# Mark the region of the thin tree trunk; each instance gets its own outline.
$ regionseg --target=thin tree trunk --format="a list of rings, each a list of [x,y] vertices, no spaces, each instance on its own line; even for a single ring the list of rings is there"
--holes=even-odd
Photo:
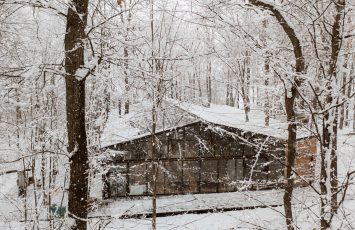
[[[352,87],[354,83],[354,76],[353,78],[355,71],[354,71],[355,69],[354,64],[352,64],[349,76],[350,76],[350,79],[348,83],[347,92],[346,97],[350,100],[352,89]],[[346,127],[350,127],[351,120],[350,117],[350,112],[351,108],[350,107],[351,103],[349,101],[347,104],[346,102],[345,115],[345,125]],[[355,119],[352,120],[355,122]]]
[[[337,213],[338,205],[338,201],[337,197],[338,191],[338,184],[337,171],[338,173],[337,166],[337,156],[336,152],[337,148],[337,142],[338,122],[338,108],[335,108],[334,115],[333,126],[333,133],[331,141],[331,150],[330,154],[331,158],[330,169],[331,190],[331,209],[333,214]]]
[[[270,101],[268,89],[269,83],[269,79],[270,69],[269,62],[267,59],[265,62],[265,78],[264,82],[265,88],[264,92],[265,92],[264,110],[265,120],[264,118],[265,126],[269,126],[270,120]]]
[[[339,117],[339,129],[342,130],[344,126],[345,122],[345,111],[346,103],[344,103],[340,106]],[[345,99],[346,95],[346,86],[345,88],[346,80],[347,78],[345,73],[344,73],[342,81],[343,83],[343,89],[342,93]]]
[[[295,159],[296,155],[296,147],[297,129],[294,109],[294,105],[295,99],[297,95],[297,87],[301,86],[301,81],[299,80],[298,75],[304,73],[305,69],[305,62],[302,50],[301,42],[298,38],[293,28],[289,25],[287,21],[279,11],[274,6],[264,2],[256,0],[250,0],[250,3],[256,6],[269,10],[277,20],[287,35],[289,39],[292,44],[296,63],[295,69],[296,75],[294,78],[294,82],[291,87],[290,92],[291,95],[288,95],[288,88],[285,89],[285,102],[288,126],[288,136],[286,154],[285,186],[284,201],[284,205],[286,221],[287,226],[288,230],[294,230],[292,208],[292,197],[294,182],[294,180],[292,176],[293,172]]]
[[[323,132],[323,139],[321,153],[321,158],[320,183],[319,181],[320,187],[321,196],[320,219],[321,229],[327,229],[329,226],[327,221],[326,220],[325,216],[327,201],[327,187],[326,183],[328,178],[327,175],[327,162],[326,158],[329,147],[330,140],[328,135],[324,135],[327,131],[328,127],[326,126],[327,116],[330,116],[326,114],[324,115],[322,127],[323,125],[322,134]]]
[[[249,95],[247,94],[246,93],[247,89],[248,91],[248,87],[246,87],[242,86],[241,88],[241,92],[243,103],[244,110],[245,114],[245,121],[248,122],[249,122],[250,103]]]
[[[339,119],[339,129],[343,129],[345,122],[345,108],[347,105],[347,103],[343,103],[340,108]],[[342,89],[342,94],[345,99],[346,96],[346,91],[347,87],[346,86],[347,78],[347,74],[345,73],[343,73],[342,83],[343,91]],[[343,66],[345,69],[349,66],[347,66],[348,58],[348,54],[345,54],[344,62],[345,62]],[[350,48],[349,46],[348,48]]]
[[[129,95],[128,97],[129,92],[129,88],[128,71],[128,49],[125,45],[124,50],[124,57],[126,58],[125,63],[124,71],[125,79],[125,99],[124,110],[124,114],[128,114],[129,112]]]
[[[155,230],[156,228],[156,218],[157,212],[156,214],[157,207],[156,203],[157,189],[157,176],[158,170],[156,158],[157,148],[156,137],[155,132],[156,134],[156,127],[157,117],[155,103],[155,97],[153,102],[152,117],[152,135],[151,139],[152,159],[152,188],[153,186],[152,195],[152,229]]]
[[[337,191],[338,187],[337,168],[337,157],[336,152],[338,120],[337,121],[338,111],[338,107],[331,109],[327,110],[325,116],[327,119],[325,123],[326,127],[323,139],[325,135],[330,142],[331,140],[330,159],[330,169],[331,201],[331,215],[337,212]],[[331,49],[330,64],[329,75],[331,78],[328,85],[328,94],[326,98],[326,104],[328,107],[332,105],[334,101],[338,102],[337,96],[334,96],[332,90],[332,81],[336,82],[337,71],[336,73],[337,66],[337,62],[339,54],[341,47],[341,42],[342,38],[340,30],[341,30],[342,20],[345,7],[345,0],[339,0],[335,3],[336,13],[332,28],[331,45]],[[328,130],[331,126],[333,131]],[[328,151],[329,149],[330,143],[326,143],[328,144]]]
[[[285,187],[285,191],[283,199],[284,201],[284,206],[286,219],[286,223],[289,230],[294,230],[293,224],[292,201],[292,197],[294,184],[293,173],[294,166],[296,154],[296,143],[297,127],[295,119],[294,106],[294,102],[297,94],[296,92],[296,88],[292,86],[291,92],[291,96],[288,95],[286,89],[285,96],[285,104],[287,116],[288,126],[288,134],[286,154],[286,160],[285,181],[286,179]]]
[[[66,33],[64,42],[65,46],[65,65],[66,75],[65,79],[66,85],[66,105],[67,121],[68,143],[68,151],[71,155],[70,160],[70,181],[68,199],[68,215],[75,221],[71,226],[72,229],[81,230],[86,230],[87,226],[86,222],[88,211],[87,212],[88,189],[88,173],[89,167],[88,160],[87,143],[85,121],[85,79],[77,79],[76,74],[77,70],[84,65],[84,42],[86,38],[86,34],[85,30],[87,22],[88,0],[73,0],[68,10],[67,17]]]
[[[247,62],[245,59],[243,62],[243,65],[240,65],[240,63],[238,63],[240,74],[240,85],[241,95],[243,102],[243,106],[245,114],[245,121],[248,122],[249,122],[249,117],[250,107],[249,88],[249,80],[248,73],[246,68],[248,68],[247,66]]]
[[[246,51],[245,67],[244,68],[246,72],[244,76],[247,78],[245,79],[244,80],[244,84],[243,84],[245,88],[244,91],[244,95],[245,95],[243,99],[245,104],[244,105],[245,112],[246,118],[246,122],[249,122],[249,117],[250,107],[250,97],[249,93],[250,81],[251,74],[250,63],[250,55],[249,51]],[[253,93],[252,100],[254,104],[254,87],[253,89]]]
[[[151,151],[152,157],[151,155],[152,161],[152,175],[153,189],[152,193],[153,197],[152,202],[152,230],[156,230],[156,220],[157,216],[156,209],[156,178],[157,170],[155,156],[156,158],[156,141],[155,137],[156,127],[157,118],[156,113],[156,99],[157,95],[155,93],[155,89],[153,89],[153,93],[152,98],[153,98],[152,117],[152,126]],[[156,62],[156,60],[154,60],[155,55],[154,44],[154,0],[150,0],[150,16],[151,48],[152,46],[151,55],[152,59],[151,66],[151,72],[152,76],[153,76],[155,72],[153,67],[157,67]]]
[[[124,77],[125,85],[125,96],[124,101],[125,99],[124,106],[124,114],[128,114],[129,112],[129,103],[130,105],[129,96],[129,90],[128,69],[129,53],[128,44],[127,44],[130,31],[130,27],[131,17],[132,15],[130,10],[129,9],[127,21],[128,22],[125,22],[123,12],[121,15],[121,20],[124,25],[126,23],[126,33],[124,37],[125,37],[125,45],[123,50],[123,54],[125,59],[124,64],[124,73],[125,79]],[[122,9],[123,11],[122,4],[123,3],[121,0],[119,3],[122,12]],[[130,7],[130,6],[131,5],[127,6]],[[131,3],[130,1],[129,4]]]
[[[202,95],[203,97],[201,82],[201,77],[200,70],[199,68],[197,81],[198,85],[199,98],[201,101]]]
[[[206,81],[207,89],[207,96],[209,107],[212,102],[212,85],[211,87],[212,81],[211,82],[212,75],[211,77],[212,73],[212,67],[211,60],[208,60],[207,69],[207,77]]]
[[[236,89],[236,105],[239,110],[240,107],[239,103],[240,97],[239,88],[239,84],[237,84]]]

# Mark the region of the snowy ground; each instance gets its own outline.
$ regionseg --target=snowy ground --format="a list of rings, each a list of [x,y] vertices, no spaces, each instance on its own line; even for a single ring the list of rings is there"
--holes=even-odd
[[[198,214],[187,214],[165,217],[160,217],[156,220],[158,229],[270,229],[285,229],[283,213],[283,205],[278,207],[260,208],[248,210]],[[192,209],[197,209],[229,207],[239,206],[246,207],[253,206],[282,204],[282,191],[263,190],[263,191],[226,193],[224,194],[206,194],[164,197],[158,198],[158,212],[187,210]],[[90,219],[90,229],[99,229],[105,226],[105,229],[151,229],[151,221],[149,218],[145,219],[117,219],[123,214],[149,213],[151,202],[150,198],[144,198],[142,199],[122,199],[103,206],[91,214],[91,216],[107,216],[101,219],[95,218]],[[24,223],[19,221],[23,219],[23,200],[17,199],[16,174],[0,175],[0,230],[11,229],[25,229]],[[294,215],[297,226],[301,229],[317,229],[319,226],[318,217],[319,209],[318,205],[319,201],[317,195],[309,188],[301,188],[295,190],[294,203]],[[342,131],[340,135],[338,148],[339,154],[339,174],[340,180],[343,180],[347,172],[355,169],[355,135],[346,135],[351,131]],[[335,219],[335,224],[333,229],[355,229],[355,187],[353,184],[348,191],[343,207],[341,207],[338,215]],[[46,223],[41,223],[42,229],[47,229]]]
[[[157,213],[194,210],[228,208],[236,207],[247,208],[258,206],[269,206],[269,208],[259,208],[250,210],[209,213],[205,214],[186,214],[168,217],[162,217],[158,218],[158,227],[161,229],[235,229],[241,228],[249,229],[253,228],[253,224],[260,223],[258,224],[268,226],[272,229],[278,229],[283,224],[282,219],[282,207],[278,207],[274,208],[270,206],[282,205],[282,200],[283,192],[280,190],[266,190],[262,191],[238,192],[219,194],[206,194],[184,195],[168,197],[159,197],[157,201]],[[151,198],[143,199],[123,199],[110,204],[93,215],[105,215],[110,214],[113,216],[127,215],[141,213],[150,213],[151,207]],[[129,220],[116,220],[108,226],[114,229],[130,229],[134,227],[136,229],[150,229],[151,225],[150,219],[144,220]],[[301,199],[299,203],[304,201],[313,193],[307,188],[305,189],[297,189],[294,193]],[[276,220],[269,223],[268,222],[274,218]],[[281,223],[278,223],[277,219],[281,219]],[[272,223],[277,223],[277,225],[269,225]]]
[[[267,206],[282,205],[282,190],[265,190],[263,191],[237,192],[225,193],[222,196],[220,193],[204,194],[179,195],[175,196],[166,196],[158,197],[157,202],[157,213],[171,212],[175,212],[193,210],[218,209],[225,208],[227,209],[236,207],[245,208],[260,206]],[[115,216],[137,214],[151,213],[151,204],[152,202],[150,197],[139,199],[123,199],[115,201],[104,207],[92,215],[111,215]]]

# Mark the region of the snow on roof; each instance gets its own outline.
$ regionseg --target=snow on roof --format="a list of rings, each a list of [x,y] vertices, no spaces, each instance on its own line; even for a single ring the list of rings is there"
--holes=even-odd
[[[152,105],[148,102],[144,102],[136,104],[130,106],[130,111],[128,114],[120,115],[118,109],[113,109],[109,114],[105,127],[101,136],[101,147],[104,147],[136,139],[151,134],[152,118]],[[158,115],[156,131],[158,132],[170,129],[174,127],[178,127],[195,122],[197,119],[174,104],[163,103],[162,107],[156,111]]]
[[[178,127],[198,121],[236,128],[242,130],[248,131],[286,140],[288,136],[287,129],[287,123],[282,121],[270,118],[270,122],[269,126],[265,126],[264,121],[264,113],[260,110],[251,110],[249,114],[249,122],[245,122],[246,119],[244,110],[229,106],[212,104],[208,107],[187,103],[173,101],[169,101],[169,105],[164,107],[161,112],[166,113],[158,117],[159,124],[156,131],[162,131],[171,129],[174,127]],[[140,138],[151,134],[150,130],[151,124],[151,105],[147,103],[143,104],[133,105],[129,114],[118,116],[118,110],[112,110],[110,114],[102,135],[101,142],[102,147],[116,144]],[[311,134],[304,130],[298,130],[297,134],[297,138],[304,138]]]
[[[101,146],[103,147],[118,143],[129,140],[133,137],[139,135],[141,129],[133,127],[131,124],[125,122],[126,119],[120,118],[118,114],[118,110],[116,110],[116,109],[111,111],[109,116],[105,127],[101,137]],[[129,116],[125,116],[125,118],[130,117],[131,114],[127,115]]]
[[[209,123],[236,128],[242,130],[248,131],[274,137],[281,139],[286,140],[288,136],[287,127],[287,123],[283,121],[275,119],[270,118],[269,126],[265,126],[265,119],[264,112],[260,110],[251,110],[248,115],[250,121],[246,122],[246,116],[244,110],[229,106],[225,105],[220,105],[212,104],[208,107],[201,106],[188,103],[179,103],[179,106],[183,109],[198,117],[203,121]],[[306,137],[310,135],[310,133],[304,129],[300,129],[297,133],[297,137],[298,139]]]

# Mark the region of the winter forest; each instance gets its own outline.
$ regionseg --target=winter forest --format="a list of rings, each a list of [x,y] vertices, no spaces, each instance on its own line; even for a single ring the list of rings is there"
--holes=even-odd
[[[76,229],[81,230],[120,229],[355,229],[355,0],[57,0],[0,0],[0,229]]]

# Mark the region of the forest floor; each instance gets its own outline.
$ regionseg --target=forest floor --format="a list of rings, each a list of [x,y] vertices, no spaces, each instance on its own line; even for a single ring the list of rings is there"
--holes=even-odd
[[[240,207],[248,208],[258,206],[271,206],[273,207],[220,212],[212,212],[200,214],[184,214],[157,218],[157,229],[164,229],[279,229],[285,229],[282,201],[283,190],[263,190],[257,191],[210,194],[182,195],[169,197],[165,196],[157,198],[158,212],[178,212],[191,210],[216,209]],[[130,218],[120,219],[121,215],[149,214],[151,206],[151,197],[137,199],[121,199],[100,207],[91,214],[89,229],[98,229],[103,226],[107,229],[151,229],[151,218]],[[10,174],[0,174],[0,230],[11,229],[26,229],[23,220],[23,200],[18,199],[16,183],[17,176],[15,172]],[[309,188],[297,188],[295,192],[293,201],[295,222],[299,229],[317,229],[319,225],[319,199],[318,195]],[[355,135],[348,130],[340,131],[338,147],[339,159],[339,180],[343,181],[348,171],[355,170]],[[334,229],[355,229],[355,185],[351,184],[344,203],[334,221]],[[47,221],[40,221],[39,225],[46,229]],[[104,218],[96,218],[100,215]],[[31,225],[30,221],[27,226]]]

